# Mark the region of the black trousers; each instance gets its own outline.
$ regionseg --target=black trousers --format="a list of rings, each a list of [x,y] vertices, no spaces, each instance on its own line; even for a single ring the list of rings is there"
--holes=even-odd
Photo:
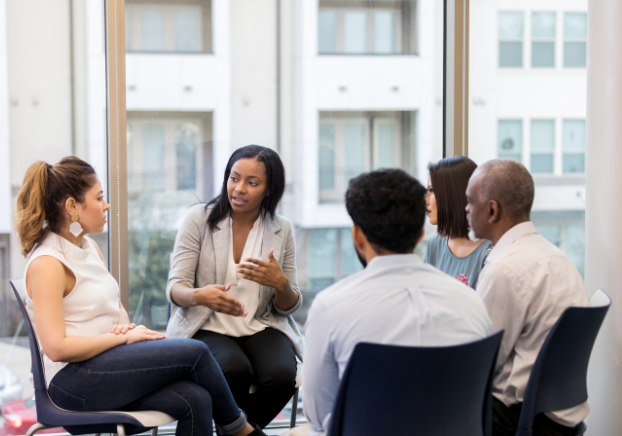
[[[493,397],[493,436],[515,436],[517,429],[522,406],[522,403],[516,404],[509,407],[497,399]],[[566,427],[552,420],[542,413],[535,416],[533,427],[533,436],[571,436],[575,435],[580,424],[576,427]]]
[[[200,329],[192,338],[204,342],[209,348],[221,369],[235,399],[239,407],[246,412],[249,421],[258,424],[262,429],[272,421],[288,402],[295,392],[297,365],[295,351],[293,345],[287,336],[271,327],[251,336],[239,337],[232,337]],[[256,387],[256,391],[249,395],[249,389],[253,383]]]

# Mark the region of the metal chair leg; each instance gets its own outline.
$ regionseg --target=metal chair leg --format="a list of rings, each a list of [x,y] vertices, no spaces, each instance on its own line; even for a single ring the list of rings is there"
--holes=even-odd
[[[292,406],[290,420],[290,429],[295,427],[296,425],[297,413],[298,400],[299,392],[299,388],[296,388],[294,395],[292,399]]]
[[[158,427],[154,427],[156,428],[153,428],[151,432],[152,436],[158,436]]]
[[[30,436],[34,435],[37,431],[53,427],[39,423],[37,423],[32,426],[29,429],[26,434],[26,436]]]
[[[120,436],[126,436],[125,431],[123,424],[118,424],[117,427],[117,435]]]

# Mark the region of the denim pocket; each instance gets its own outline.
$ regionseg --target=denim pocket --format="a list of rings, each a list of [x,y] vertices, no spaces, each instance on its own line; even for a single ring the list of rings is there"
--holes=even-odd
[[[71,411],[90,411],[85,400],[68,393],[52,383],[51,382],[48,391],[49,395],[52,400],[54,404],[63,409]]]

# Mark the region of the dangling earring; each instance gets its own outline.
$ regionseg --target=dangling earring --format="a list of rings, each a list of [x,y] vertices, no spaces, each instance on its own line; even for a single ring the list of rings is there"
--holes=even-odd
[[[78,221],[79,218],[77,214],[76,215],[72,215],[71,219],[72,223],[69,229],[72,234],[76,237],[78,237],[83,231],[82,227]]]

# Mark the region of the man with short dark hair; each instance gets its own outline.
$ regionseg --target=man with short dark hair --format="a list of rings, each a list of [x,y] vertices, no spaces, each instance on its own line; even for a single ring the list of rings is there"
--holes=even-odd
[[[306,326],[306,345],[303,375],[305,414],[310,423],[310,435],[325,435],[330,425],[331,414],[340,383],[340,379],[356,344],[362,342],[408,346],[446,346],[470,342],[486,337],[489,333],[491,323],[483,304],[472,290],[455,279],[422,262],[413,252],[422,237],[426,208],[424,196],[426,191],[418,181],[400,169],[388,169],[369,172],[351,180],[346,195],[346,208],[353,222],[352,234],[356,251],[365,269],[336,283],[318,294],[310,309]],[[297,430],[291,434],[306,434]]]
[[[498,366],[500,370],[496,377],[493,392],[493,436],[515,436],[525,391],[533,365],[542,346],[552,327],[567,307],[589,305],[588,293],[577,269],[561,250],[539,235],[529,217],[534,198],[534,185],[532,177],[522,164],[508,160],[492,160],[481,165],[471,176],[467,189],[467,206],[471,227],[477,237],[491,240],[494,246],[486,261],[477,285],[477,294],[483,299],[493,323],[493,331],[505,330],[498,356]],[[576,434],[576,427],[588,414],[590,407],[586,403],[570,409],[537,415],[533,429],[534,436],[567,436]]]

